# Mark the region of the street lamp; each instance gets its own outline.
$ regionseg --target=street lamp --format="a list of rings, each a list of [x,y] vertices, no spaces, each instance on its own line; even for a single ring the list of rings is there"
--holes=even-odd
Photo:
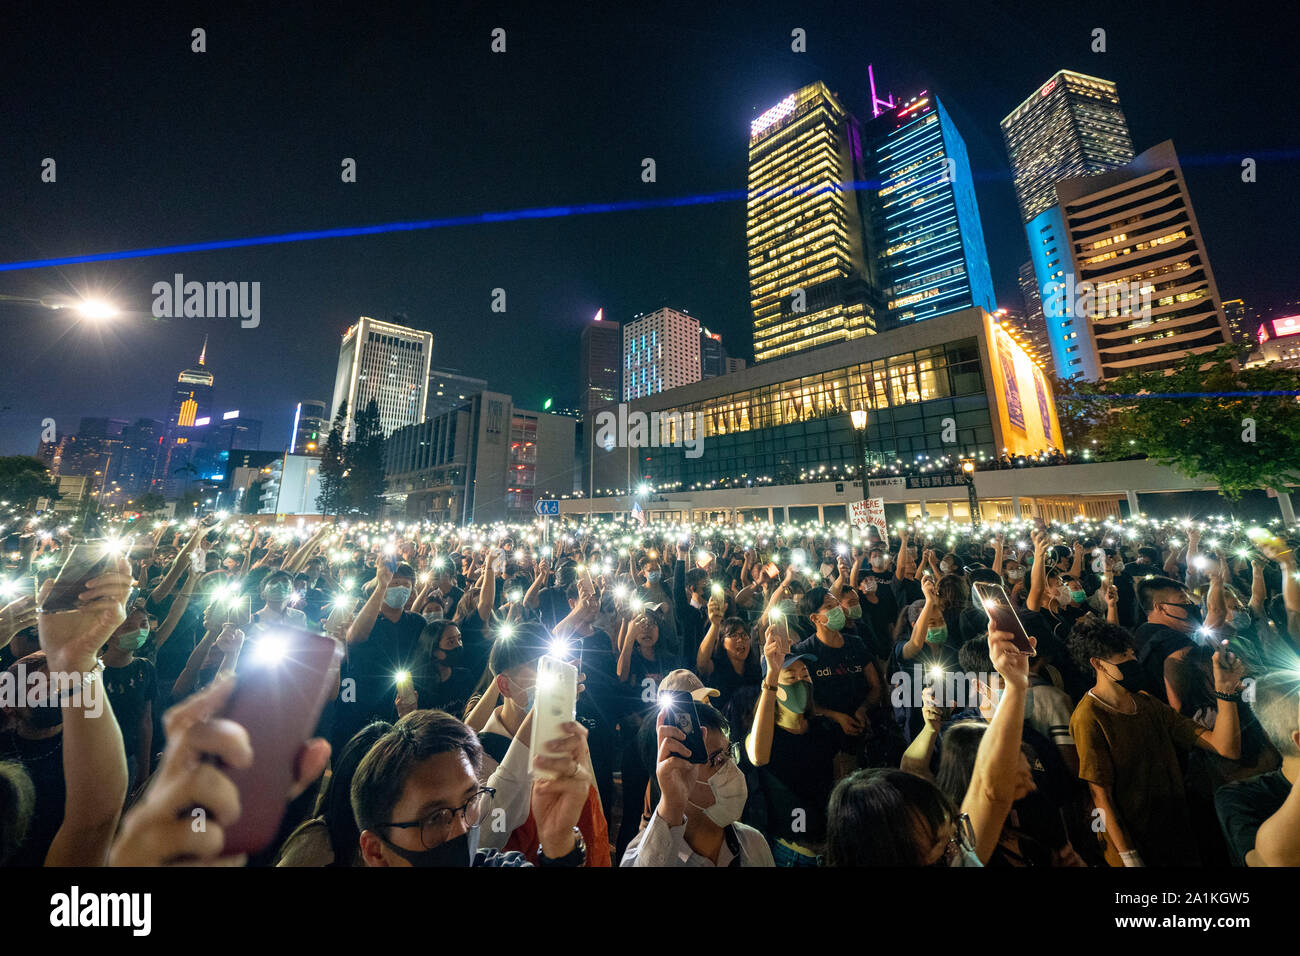
[[[854,430],[857,459],[857,469],[859,480],[862,484],[865,498],[865,460],[864,435],[867,424],[868,414],[865,409],[855,409],[849,412]]]
[[[969,457],[961,459],[961,468],[968,492],[968,504],[972,529],[976,528],[979,510],[974,477],[976,466],[974,458]]]

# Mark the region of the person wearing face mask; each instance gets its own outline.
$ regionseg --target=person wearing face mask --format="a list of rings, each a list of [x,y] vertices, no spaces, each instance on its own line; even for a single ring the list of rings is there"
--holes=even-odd
[[[778,866],[809,867],[821,865],[826,835],[826,806],[834,781],[834,758],[840,748],[840,730],[830,721],[814,714],[813,687],[808,665],[817,663],[815,656],[794,653],[789,633],[780,623],[769,626],[765,638],[763,683],[752,726],[745,745],[750,762],[757,768],[768,806],[768,836],[773,845],[774,860]]]
[[[869,650],[861,638],[845,633],[846,615],[835,595],[828,588],[812,588],[805,596],[801,610],[816,628],[813,636],[794,645],[793,654],[810,656],[816,663],[810,670],[817,705],[814,712],[835,722],[841,730],[840,752],[836,755],[836,780],[856,769],[865,734],[869,731],[868,711],[877,705],[881,696],[881,683]]]
[[[647,605],[658,605],[668,626],[660,637],[664,642],[664,646],[676,654],[680,651],[676,613],[676,603],[663,578],[662,566],[655,551],[651,551],[642,557],[639,566],[642,584],[637,588],[636,595]]]
[[[264,603],[263,607],[253,614],[252,619],[255,631],[278,625],[302,628],[309,626],[305,612],[291,605],[295,598],[293,580],[287,572],[275,571],[264,579],[260,592]]]
[[[459,628],[454,623],[445,620],[428,623],[422,629],[414,656],[408,664],[418,707],[445,710],[450,713],[461,715],[476,682],[476,675],[466,667],[466,653]]]
[[[418,660],[417,650],[426,622],[422,616],[403,610],[414,587],[415,572],[408,564],[398,564],[394,570],[382,556],[374,563],[375,587],[346,632],[347,660],[341,677],[355,680],[355,699],[340,698],[335,712],[332,739],[340,750],[353,735],[371,721],[389,719],[394,716],[393,693],[395,672],[404,668],[414,670],[411,665]]]
[[[1138,661],[1146,675],[1146,690],[1164,702],[1170,703],[1166,675],[1167,666],[1172,662],[1175,668],[1185,661],[1196,645],[1203,623],[1200,608],[1176,580],[1157,577],[1139,582],[1138,599],[1148,620],[1135,631],[1134,642]]]
[[[369,867],[515,867],[531,865],[522,852],[480,848],[480,827],[491,816],[494,777],[486,787],[479,783],[478,766],[483,753],[476,734],[460,721],[440,711],[418,710],[403,718],[371,748],[358,767],[351,789],[352,808],[359,829],[362,860]],[[538,778],[532,783],[530,807],[537,826],[536,866],[573,867],[584,865],[588,852],[577,826],[592,784],[586,765],[585,729],[573,721],[560,728],[567,735],[547,743],[547,755],[534,755],[531,763],[551,776]]]
[[[1079,753],[1079,777],[1089,785],[1095,805],[1104,815],[1107,827],[1096,835],[1109,866],[1158,866],[1199,865],[1200,858],[1192,828],[1179,752],[1202,748],[1234,761],[1241,756],[1241,724],[1238,710],[1244,668],[1239,660],[1217,652],[1212,657],[1217,708],[1214,730],[1207,729],[1144,692],[1147,678],[1136,658],[1130,636],[1122,627],[1088,616],[1075,624],[1068,645],[1080,667],[1092,667],[1097,682],[1074,709],[1069,728]]]
[[[943,615],[937,580],[931,575],[923,575],[921,580],[924,601],[916,616],[909,636],[896,642],[891,659],[891,673],[901,672],[916,687],[928,686],[936,674],[955,670],[957,666],[956,639],[950,643],[947,624]],[[915,693],[903,693],[901,703],[895,701],[895,715],[907,740],[915,738],[920,732],[924,723],[922,707],[918,705]]]
[[[148,661],[134,656],[150,637],[150,623],[143,609],[138,607],[131,611],[124,622],[111,635],[102,655],[104,666],[103,680],[105,689],[122,733],[128,768],[128,793],[135,793],[147,778],[151,768],[153,728],[152,706],[157,693],[156,668]]]
[[[905,770],[879,768],[859,771],[837,784],[828,804],[828,865],[840,867],[885,866],[979,867],[991,860],[1018,795],[1025,791],[1025,760],[1021,747],[1025,692],[1028,684],[1028,657],[1015,650],[1011,634],[994,630],[990,633],[992,661],[1004,685],[999,706],[980,740],[964,791],[951,797],[927,777]]]
[[[872,546],[868,553],[868,567],[852,579],[851,583],[859,592],[864,619],[874,640],[869,640],[869,646],[880,661],[887,660],[894,641],[894,629],[899,613],[899,605],[893,579],[892,558],[884,545]]]
[[[739,822],[748,794],[744,776],[735,762],[729,728],[721,713],[708,704],[695,704],[708,758],[704,764],[691,764],[683,730],[665,723],[662,713],[659,718],[656,775],[660,796],[651,820],[627,847],[620,864],[624,867],[692,866],[697,867],[758,867],[775,865],[767,842],[759,831]]]
[[[500,696],[502,703],[492,713],[478,736],[483,752],[478,775],[485,786],[492,786],[491,779],[503,762],[508,760],[515,766],[528,763],[529,751],[531,724],[527,720],[534,707],[538,658],[549,652],[550,635],[538,622],[522,624],[511,637],[496,640],[488,664],[494,679],[490,692]],[[593,781],[586,804],[579,818],[578,827],[588,851],[585,866],[610,866],[609,832],[598,789]],[[535,818],[529,813],[526,818],[509,829],[509,837],[501,846],[506,850],[518,850],[534,863],[538,832]],[[588,753],[587,770],[593,771]]]

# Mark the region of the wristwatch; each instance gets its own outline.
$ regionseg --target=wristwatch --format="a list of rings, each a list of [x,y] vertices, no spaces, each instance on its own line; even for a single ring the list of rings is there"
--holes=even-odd
[[[545,855],[539,842],[537,854],[537,867],[582,867],[586,861],[586,844],[578,827],[574,825],[573,830],[575,843],[574,848],[567,854],[559,858],[550,858]]]

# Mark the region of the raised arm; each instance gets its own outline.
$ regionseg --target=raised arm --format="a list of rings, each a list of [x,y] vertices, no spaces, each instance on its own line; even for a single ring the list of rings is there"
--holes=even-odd
[[[127,792],[128,771],[122,735],[103,684],[103,670],[97,658],[98,650],[125,618],[125,602],[132,583],[127,561],[119,557],[113,568],[88,582],[80,610],[39,616],[40,645],[45,652],[50,672],[68,675],[78,683],[62,698],[63,742],[63,769],[66,793],[63,821],[46,855],[45,866],[105,866]]]
[[[385,592],[393,574],[382,556],[375,560],[376,579],[377,583],[370,596],[348,629],[345,640],[348,645],[365,642],[369,637],[380,612]]]
[[[1033,534],[1034,557],[1031,569],[1031,582],[1030,591],[1026,601],[1026,610],[1033,612],[1039,611],[1045,605],[1046,577],[1044,559],[1049,540],[1045,532],[1036,530]]]
[[[754,767],[765,766],[770,760],[776,718],[778,677],[791,643],[788,637],[788,630],[784,623],[767,627],[763,654],[767,664],[767,673],[764,677],[758,702],[756,706],[752,730],[746,739],[747,754]]]
[[[962,812],[969,814],[975,835],[976,852],[982,862],[987,863],[997,845],[1008,814],[1015,799],[1016,784],[1022,757],[1021,745],[1025,706],[1029,681],[1029,657],[1016,651],[1011,633],[989,629],[990,657],[1004,684],[1004,689],[995,714],[980,742],[970,783],[961,806]]]

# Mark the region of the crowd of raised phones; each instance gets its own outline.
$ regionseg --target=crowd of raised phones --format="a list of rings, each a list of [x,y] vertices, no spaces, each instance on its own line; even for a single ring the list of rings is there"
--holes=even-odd
[[[1133,521],[1071,527],[1032,522],[979,529],[811,527],[608,526],[454,528],[323,521],[316,529],[260,527],[229,519],[165,524],[121,539],[69,611],[40,611],[74,539],[28,522],[28,546],[0,614],[0,862],[5,865],[524,866],[1234,866],[1300,864],[1300,583],[1290,542],[1272,531]],[[253,760],[249,734],[224,711],[270,636],[300,629],[328,635],[339,648],[315,732],[297,748],[277,836],[263,847],[230,855],[226,837],[255,793],[233,781]],[[542,657],[568,661],[578,670],[577,712],[534,752],[532,726]],[[62,675],[41,699],[36,675]],[[1000,585],[1007,605],[988,604]]]

